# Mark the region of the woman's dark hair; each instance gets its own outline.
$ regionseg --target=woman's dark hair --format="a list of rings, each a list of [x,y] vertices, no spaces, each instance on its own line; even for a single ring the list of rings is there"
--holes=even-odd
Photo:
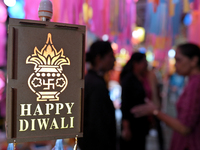
[[[190,43],[184,43],[186,44],[182,44],[177,47],[177,49],[179,49],[182,54],[191,59],[196,56],[198,57],[198,63],[197,64],[200,68],[200,49],[196,44]]]
[[[145,57],[146,59],[146,55],[142,53],[138,52],[134,52],[136,53],[133,53],[130,59],[125,66],[124,66],[120,75],[120,82],[121,82],[124,76],[133,71],[133,63],[137,62],[135,63],[137,63],[141,62]]]
[[[90,62],[94,67],[95,63],[95,59],[97,55],[98,57],[98,54],[101,58],[103,57],[108,53],[111,51],[112,51],[111,43],[108,41],[101,41],[99,40],[95,42],[90,46],[88,53],[87,51],[86,56],[86,62]]]

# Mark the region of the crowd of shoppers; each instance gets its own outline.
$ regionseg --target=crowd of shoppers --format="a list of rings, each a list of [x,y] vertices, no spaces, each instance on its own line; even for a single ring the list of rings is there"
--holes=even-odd
[[[125,150],[129,149],[138,150],[145,150],[146,137],[151,127],[156,124],[159,133],[160,131],[160,149],[164,149],[163,144],[162,130],[160,128],[160,121],[165,123],[174,130],[174,132],[171,144],[171,150],[200,150],[200,145],[198,141],[200,140],[200,81],[200,50],[198,46],[190,43],[186,43],[178,46],[176,50],[176,65],[175,65],[177,73],[183,76],[188,76],[189,80],[180,97],[177,103],[178,118],[171,117],[161,111],[161,99],[157,81],[154,72],[147,69],[148,65],[145,54],[135,52],[122,70],[120,77],[120,82],[122,89],[122,101],[121,106],[122,116],[122,126],[120,144],[120,150]],[[104,78],[104,75],[113,68],[115,60],[113,51],[110,42],[96,41],[91,46],[86,56],[86,61],[91,63],[91,67],[87,73],[85,80],[84,124],[84,131],[83,138],[80,138],[79,143],[80,150],[116,150],[116,139],[115,116],[115,110],[109,96],[108,86]]]

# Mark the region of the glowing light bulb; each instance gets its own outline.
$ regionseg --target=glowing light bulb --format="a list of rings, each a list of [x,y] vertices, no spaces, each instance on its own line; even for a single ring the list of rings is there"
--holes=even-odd
[[[141,36],[143,34],[143,30],[142,29],[138,29],[137,31],[139,36]]]
[[[151,51],[147,51],[149,52],[146,52],[146,58],[148,62],[152,62],[154,60],[154,56],[152,52]]]
[[[170,49],[168,53],[168,55],[170,58],[174,58],[176,53],[174,49]]]
[[[103,42],[104,41],[108,41],[109,37],[107,34],[104,34],[102,37]]]
[[[126,50],[127,49],[123,48],[120,50],[120,54],[124,55],[125,53],[126,55]]]
[[[136,30],[132,32],[132,37],[137,38],[139,37],[138,31]]]
[[[9,6],[7,7],[12,7],[16,4],[16,0],[4,0],[5,5]]]
[[[144,41],[145,33],[145,29],[141,27],[135,27],[134,31],[132,32],[132,36],[135,41],[133,42],[139,41],[136,43]]]
[[[112,48],[115,52],[118,48],[118,44],[113,42],[111,45]]]

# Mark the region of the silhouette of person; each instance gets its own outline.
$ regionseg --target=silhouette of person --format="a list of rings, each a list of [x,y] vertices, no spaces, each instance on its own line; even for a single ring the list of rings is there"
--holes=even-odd
[[[143,78],[147,71],[147,62],[145,54],[137,52],[133,53],[130,59],[125,66],[122,71],[120,76],[120,80],[122,88],[122,104],[121,108],[122,112],[122,132],[121,145],[120,143],[121,150],[132,149],[141,150],[145,150],[146,136],[148,133],[150,125],[148,118],[148,117],[135,118],[133,114],[131,114],[131,109],[135,106],[146,103],[145,102],[146,94],[143,84]]]
[[[104,79],[105,73],[112,69],[113,69],[115,60],[114,54],[111,46],[110,42],[106,41],[107,42],[101,41],[95,41],[91,46],[89,50],[86,55],[86,61],[91,63],[91,68],[85,77],[84,112],[84,123],[83,138],[80,138],[79,142],[79,147],[83,150],[116,150],[116,129],[115,114],[115,110],[112,102],[110,99],[109,94],[106,83]]]

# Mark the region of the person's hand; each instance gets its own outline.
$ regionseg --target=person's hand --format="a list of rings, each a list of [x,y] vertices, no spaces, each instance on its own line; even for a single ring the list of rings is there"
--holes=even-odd
[[[173,92],[175,92],[179,89],[175,86],[171,86],[173,87],[171,88]]]
[[[134,116],[138,118],[139,117],[145,116],[153,114],[154,110],[158,110],[157,106],[151,101],[147,100],[146,99],[146,104],[141,105],[134,107],[131,109],[131,113],[135,115]]]
[[[121,133],[123,139],[127,141],[130,141],[132,136],[131,132],[129,128],[124,128]]]

